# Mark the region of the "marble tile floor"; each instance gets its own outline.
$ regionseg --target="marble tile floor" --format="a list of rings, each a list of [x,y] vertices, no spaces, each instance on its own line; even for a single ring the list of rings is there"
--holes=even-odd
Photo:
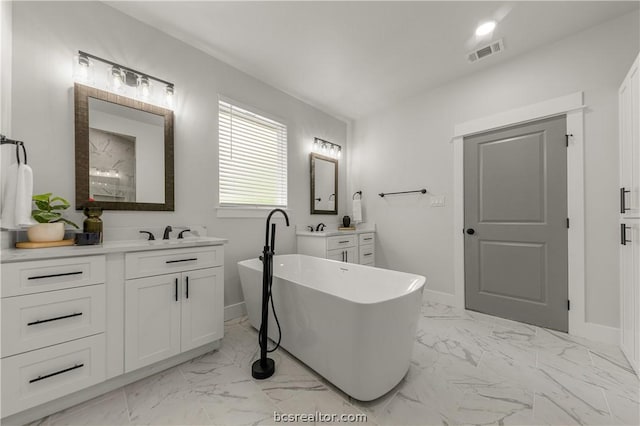
[[[433,303],[426,302],[422,307],[411,366],[405,378],[389,393],[372,402],[359,402],[348,397],[282,349],[270,355],[276,361],[276,375],[264,381],[252,380],[249,366],[258,355],[257,334],[245,317],[227,322],[222,346],[219,350],[40,420],[35,425],[249,425],[275,424],[273,413],[363,413],[367,415],[367,424],[390,425],[491,425],[640,425],[639,382],[618,347],[592,342],[545,329]]]

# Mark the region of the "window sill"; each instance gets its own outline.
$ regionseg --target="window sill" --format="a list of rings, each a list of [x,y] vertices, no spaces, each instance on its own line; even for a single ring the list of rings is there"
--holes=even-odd
[[[217,218],[266,218],[271,211],[277,207],[217,207]],[[290,213],[290,210],[287,208],[282,208],[285,212]]]

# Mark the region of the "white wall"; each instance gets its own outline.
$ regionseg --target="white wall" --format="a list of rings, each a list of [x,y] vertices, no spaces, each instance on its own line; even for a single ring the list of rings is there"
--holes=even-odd
[[[579,91],[584,91],[587,108],[585,115],[586,290],[586,321],[616,327],[618,323],[618,210],[617,88],[637,54],[639,46],[639,15],[636,11],[517,58],[509,62],[414,97],[355,122],[350,150],[350,192],[364,190],[365,219],[376,222],[378,234],[376,241],[376,263],[381,266],[426,275],[429,289],[454,294],[452,226],[453,146],[449,143],[455,124]],[[442,208],[429,207],[429,196],[377,197],[378,192],[418,189],[424,186],[432,193],[446,196],[446,206]]]
[[[13,6],[13,99],[12,117],[13,136],[26,141],[31,165],[34,170],[34,189],[36,193],[49,191],[74,200],[74,129],[72,63],[74,53],[81,50],[103,57],[175,83],[175,170],[176,212],[104,212],[105,227],[162,227],[169,225],[205,224],[210,235],[229,238],[225,256],[225,306],[242,300],[236,262],[243,259],[255,257],[261,252],[264,238],[264,219],[217,219],[216,211],[218,197],[217,106],[219,94],[285,119],[288,125],[289,202],[293,224],[304,224],[337,222],[336,216],[309,216],[309,154],[314,136],[334,142],[346,147],[346,124],[255,79],[185,44],[98,2],[15,2]],[[294,228],[279,227],[277,250],[282,253],[293,252],[295,248]],[[340,162],[340,214],[345,212],[345,161]],[[72,220],[83,221],[80,212],[72,212]]]
[[[0,133],[12,139],[11,124],[11,61],[12,51],[11,47],[12,43],[12,2],[0,1]],[[15,147],[6,145],[0,149],[0,176],[5,177],[2,173],[10,163],[15,155]],[[1,246],[5,247],[7,242],[2,234],[2,239]],[[0,209],[1,211],[2,189],[0,184]]]

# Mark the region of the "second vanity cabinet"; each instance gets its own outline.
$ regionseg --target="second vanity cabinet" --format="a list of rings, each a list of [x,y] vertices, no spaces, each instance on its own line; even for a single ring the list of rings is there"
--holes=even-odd
[[[366,265],[371,266],[375,266],[375,233],[372,231],[364,231],[350,232],[338,231],[333,233],[315,232],[317,233],[305,232],[299,232],[297,237],[298,253],[313,256],[325,258],[342,262]]]
[[[186,249],[155,252],[130,253],[125,256],[127,278],[125,285],[125,373],[223,338],[223,289],[224,285],[223,260],[223,251],[220,246],[202,249]]]

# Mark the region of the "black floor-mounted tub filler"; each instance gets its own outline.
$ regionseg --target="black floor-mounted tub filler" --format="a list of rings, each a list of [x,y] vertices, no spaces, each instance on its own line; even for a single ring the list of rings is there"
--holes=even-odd
[[[262,310],[262,318],[259,333],[260,359],[255,361],[252,365],[252,376],[257,379],[265,379],[272,376],[275,371],[275,365],[273,359],[267,357],[267,353],[275,351],[279,346],[281,338],[281,332],[280,327],[273,304],[271,292],[273,277],[273,257],[275,250],[275,244],[276,224],[270,224],[271,217],[274,213],[279,212],[284,216],[287,226],[289,226],[289,219],[285,211],[281,209],[274,209],[269,214],[266,221],[265,240],[262,257],[263,269]],[[275,347],[269,351],[267,348],[268,336],[268,313],[270,300],[279,333],[279,338]]]

